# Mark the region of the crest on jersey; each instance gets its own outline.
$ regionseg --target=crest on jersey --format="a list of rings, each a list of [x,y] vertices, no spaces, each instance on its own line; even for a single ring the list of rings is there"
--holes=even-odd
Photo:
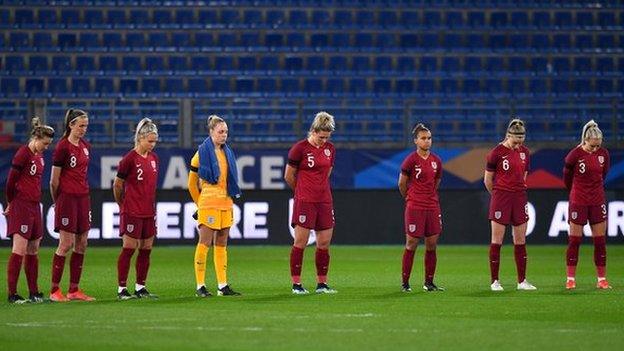
[[[61,223],[63,226],[67,226],[69,223],[69,218],[63,218],[61,219]]]
[[[331,155],[331,151],[328,149],[324,149],[324,154],[329,157]]]
[[[126,227],[126,229],[128,233],[132,233],[134,229],[134,225],[132,224],[128,224]]]
[[[26,234],[28,231],[28,225],[21,225],[20,229],[21,233]]]
[[[306,221],[306,215],[299,215],[299,222],[301,223],[305,223]]]
[[[435,171],[437,168],[437,163],[434,161],[432,161],[431,164],[432,167]]]
[[[597,157],[599,158],[598,159],[599,163],[603,164],[605,160],[604,158],[605,157],[601,155]]]
[[[409,224],[408,227],[409,232],[413,233],[414,232],[416,231],[416,225],[414,224]]]
[[[153,160],[150,162],[153,169],[157,168],[156,167],[156,162]]]
[[[83,151],[86,156],[89,156],[89,150],[87,148],[83,148]]]
[[[494,215],[495,219],[500,219],[502,215],[501,211],[495,211]]]
[[[578,217],[578,213],[575,211],[574,210],[571,214],[572,219],[576,220]]]
[[[523,152],[520,153],[520,158],[523,160],[527,159],[526,158],[526,154]]]
[[[209,216],[207,219],[208,224],[214,224],[216,220],[214,216]]]

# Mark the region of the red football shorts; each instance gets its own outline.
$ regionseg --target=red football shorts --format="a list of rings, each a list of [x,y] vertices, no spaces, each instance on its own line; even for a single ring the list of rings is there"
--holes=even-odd
[[[76,234],[81,234],[89,231],[91,224],[91,216],[90,199],[89,195],[76,195],[60,193],[57,198],[55,204],[55,232],[59,232],[61,230]]]
[[[10,211],[7,217],[7,236],[10,237],[15,234],[18,234],[28,240],[35,240],[41,238],[43,235],[43,231],[42,214],[39,202],[23,201],[15,198],[10,205]]]
[[[605,204],[599,205],[581,205],[570,203],[568,211],[568,217],[570,222],[580,225],[585,225],[588,221],[591,225],[599,223],[606,221],[607,217],[607,208]]]
[[[294,201],[291,225],[293,228],[297,225],[307,229],[313,229],[317,231],[333,228],[335,225],[334,211],[332,203],[320,203],[304,202],[296,200]]]
[[[513,224],[511,225],[516,226],[526,223],[529,219],[528,214],[528,199],[526,191],[516,192],[510,192],[499,190],[493,190],[490,201],[489,216],[489,220],[505,225]]]
[[[125,214],[120,214],[120,225],[119,230],[120,236],[126,235],[135,239],[148,239],[156,235],[157,232],[156,217],[136,217]]]
[[[417,238],[427,237],[441,234],[442,228],[442,222],[440,209],[430,209],[426,210],[420,209],[413,209],[406,207],[404,212],[405,234]]]

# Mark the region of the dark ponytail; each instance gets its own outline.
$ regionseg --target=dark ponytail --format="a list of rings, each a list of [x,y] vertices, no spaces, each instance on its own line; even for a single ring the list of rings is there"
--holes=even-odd
[[[419,133],[423,131],[426,132],[430,132],[430,129],[425,126],[424,123],[416,123],[412,129],[411,133],[414,139],[416,139],[417,138]]]

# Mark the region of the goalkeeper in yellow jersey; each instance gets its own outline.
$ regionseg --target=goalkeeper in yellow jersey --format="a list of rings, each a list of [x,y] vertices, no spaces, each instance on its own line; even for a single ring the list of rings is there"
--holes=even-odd
[[[197,288],[196,293],[198,297],[207,297],[212,295],[205,287],[205,276],[207,255],[210,247],[214,242],[214,264],[218,285],[217,296],[232,296],[241,295],[229,286],[227,280],[227,242],[230,228],[233,224],[233,198],[240,198],[240,190],[238,186],[236,159],[234,153],[226,143],[228,132],[227,123],[221,118],[212,114],[208,119],[209,136],[199,147],[192,159],[188,180],[188,187],[191,197],[198,207],[197,218],[199,230],[199,240],[195,251],[194,265]]]

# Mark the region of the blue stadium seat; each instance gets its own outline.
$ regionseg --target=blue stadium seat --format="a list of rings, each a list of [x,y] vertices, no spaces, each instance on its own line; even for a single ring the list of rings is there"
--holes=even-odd
[[[90,84],[90,80],[85,78],[75,78],[71,80],[72,87],[70,91],[74,94],[79,97],[93,96],[94,94],[92,92]],[[98,86],[98,91],[100,90],[100,86]]]
[[[564,29],[569,29],[573,27],[572,14],[570,11],[559,11],[554,13],[554,23],[557,28]]]
[[[423,56],[422,58],[421,56],[419,70],[425,72],[433,72],[437,71],[437,58],[435,57]]]
[[[538,12],[533,12],[533,20],[532,22],[535,27],[543,29],[547,28],[551,26],[551,23],[550,12],[542,11],[536,11]]]
[[[367,50],[373,48],[373,34],[371,33],[356,33],[354,37],[354,46],[359,49],[362,49]]]
[[[137,32],[135,33],[127,33],[126,36],[126,45],[133,51],[141,51],[146,50],[148,46],[146,42],[144,34],[141,32]]]
[[[27,48],[30,46],[30,42],[29,37],[27,33],[15,32],[11,32],[9,35],[9,40],[10,46],[12,46],[16,51],[20,51],[20,49]]]
[[[548,36],[543,34],[533,34],[535,35],[531,35],[531,48],[538,51],[550,49],[550,41]]]
[[[614,88],[614,81],[611,79],[597,79],[596,82],[596,92],[602,96],[605,97],[613,97],[618,96]]]
[[[114,86],[114,82],[113,79],[107,78],[97,78],[95,81],[95,85],[97,93],[102,97],[113,97],[118,95],[116,90]]]
[[[564,97],[573,95],[570,86],[570,81],[567,79],[553,79],[551,82],[551,91],[558,96]]]
[[[394,70],[393,69],[392,57],[386,56],[379,56],[374,59],[374,67],[378,74],[384,75],[389,73]]]
[[[152,24],[150,20],[148,11],[143,9],[132,9],[129,13],[128,23],[138,28],[155,28],[156,26]]]
[[[34,78],[28,78],[30,79],[26,79],[25,86],[25,92],[31,97],[42,97],[46,95],[44,88],[44,79]]]
[[[101,56],[99,59],[99,69],[104,72],[114,72],[119,70],[118,60],[117,56]]]
[[[428,28],[441,28],[442,26],[442,19],[441,12],[437,11],[425,11],[423,14],[423,21],[424,25]]]
[[[33,34],[33,44],[37,49],[39,51],[50,51],[55,50],[52,40],[51,34],[47,32],[37,32]],[[61,43],[59,38],[59,47]],[[60,34],[59,37],[61,36]]]
[[[435,95],[436,90],[435,87],[435,81],[431,79],[418,79],[417,82],[417,87],[416,89],[419,94],[424,95]]]
[[[235,91],[238,93],[248,95],[254,92],[254,88],[255,82],[253,79],[247,78],[237,78],[235,82]]]
[[[31,9],[16,9],[14,13],[14,23],[19,24],[21,28],[35,28],[35,23],[33,10]]]
[[[478,52],[483,51],[486,46],[485,43],[485,38],[483,34],[468,34],[465,38],[465,42],[470,49],[470,50],[474,52]]]
[[[576,46],[575,44],[576,49],[585,52],[593,50],[595,47],[593,43],[593,40],[592,35],[580,34],[581,35],[576,35]]]
[[[214,39],[212,33],[195,33],[195,46],[201,51],[206,51],[215,45]]]
[[[235,47],[239,46],[237,39],[237,35],[236,34],[232,32],[233,33],[221,33],[217,35],[217,42],[216,40],[217,45],[223,48],[229,48],[230,50],[234,48]]]
[[[392,81],[388,79],[376,79],[374,80],[373,81],[373,92],[378,96],[384,96],[389,94],[392,93]]]
[[[141,57],[137,56],[126,56],[122,57],[122,69],[127,72],[131,74],[139,74],[143,72],[144,71],[143,67],[141,63]]]
[[[189,95],[186,90],[184,86],[184,80],[180,78],[165,78],[163,84],[163,91],[167,97],[188,97]],[[177,115],[176,118],[177,121]]]
[[[509,36],[509,41],[511,45],[516,52],[522,52],[526,51],[529,47],[529,41],[528,43],[529,36],[525,34],[513,34]]]
[[[552,46],[556,48],[560,52],[566,52],[570,50],[571,48],[571,42],[570,35],[568,34],[555,34],[553,37],[553,42]]]
[[[195,11],[191,10],[183,9],[178,9],[175,13],[175,22],[179,27],[184,28],[188,28],[195,27],[194,24],[197,23],[194,18],[195,16]],[[207,23],[205,24],[209,24],[211,23]]]
[[[77,39],[76,34],[70,33],[64,33],[62,34],[58,34],[57,41],[58,39],[58,47],[59,47],[64,51],[69,51],[74,49],[77,45]]]
[[[325,28],[331,24],[331,17],[329,11],[325,10],[315,10],[313,11],[312,12],[312,24],[319,28]]]
[[[165,63],[164,56],[149,56],[145,57],[145,70],[149,71],[153,74],[159,75],[164,74],[170,74],[171,72],[165,67]],[[139,65],[140,67],[140,62]]]
[[[416,34],[400,34],[400,40],[399,38],[400,46],[404,51],[409,51],[413,50],[418,47],[419,42],[422,42],[418,40],[418,35]],[[424,43],[423,46],[425,46]]]
[[[311,47],[318,51],[323,49],[326,48],[329,44],[329,38],[327,34],[323,33],[316,33],[310,35],[310,43]]]
[[[10,22],[10,13],[8,9],[4,9],[0,8],[0,28],[9,28],[11,27]]]
[[[574,71],[577,73],[589,73],[589,72],[593,71],[591,59],[590,57],[574,57]]]
[[[235,69],[234,66],[234,58],[231,56],[219,56],[215,58],[215,69],[221,71],[231,71]]]
[[[508,18],[508,12],[504,11],[495,11],[490,14],[490,21],[489,23],[491,27],[496,28],[504,28],[508,26],[509,19]]]
[[[428,33],[426,33],[421,35],[420,46],[426,49],[424,50],[427,51],[430,49],[433,50],[438,48],[439,41],[438,38],[438,34]]]
[[[89,27],[93,29],[106,28],[110,28],[110,26],[106,24],[105,25],[103,13],[104,10],[98,9],[96,10],[85,10],[84,13],[84,18]]]
[[[466,79],[463,83],[462,91],[464,95],[471,96],[478,96],[483,94],[483,90],[481,87],[481,83],[479,79]]]
[[[303,84],[303,91],[309,96],[320,96],[324,95],[325,91],[323,84],[323,80],[322,80],[318,78],[305,78]]]
[[[97,33],[81,32],[79,39],[79,47],[84,50],[91,52],[98,51],[106,51],[107,49],[100,45],[99,37]]]
[[[349,69],[347,61],[347,58],[344,56],[330,56],[328,65],[328,69],[338,74],[348,70]]]
[[[548,95],[547,87],[546,84],[546,80],[542,79],[533,79],[530,81],[530,85],[529,89],[531,93],[534,97],[542,97]]]
[[[153,15],[153,23],[157,24],[159,28],[174,28],[178,27],[173,20],[173,11],[172,11],[168,9],[166,10],[154,10]]]
[[[102,34],[102,42],[107,46],[109,51],[129,51],[129,48],[122,44],[122,37],[120,33],[109,33],[111,32]]]
[[[273,78],[259,78],[257,83],[258,87],[258,92],[263,96],[272,96],[276,94],[277,92],[277,83],[275,79]]]
[[[197,21],[200,26],[204,26],[206,28],[211,28],[220,27],[216,10],[210,9],[201,9],[198,13],[198,21]]]
[[[286,16],[284,11],[282,10],[269,10],[266,14],[266,23],[272,28],[278,28],[283,26],[286,22]]]
[[[532,57],[530,61],[531,70],[536,73],[545,73],[549,71],[548,60],[544,57]]]
[[[400,72],[412,72],[416,70],[416,66],[414,58],[411,56],[402,56],[397,58],[397,67]]]
[[[69,28],[87,28],[87,24],[81,21],[80,20],[80,12],[75,9],[61,9],[61,16],[59,19],[62,26]]]
[[[6,97],[15,97],[20,95],[19,80],[20,79],[14,78],[3,78],[1,79],[0,80],[0,93]]]
[[[253,51],[258,50],[262,47],[261,43],[260,34],[257,32],[252,32],[248,33],[242,33],[240,36],[240,46],[244,47],[247,50]]]
[[[37,73],[48,71],[48,58],[45,56],[30,56],[29,59],[29,70],[34,72]]]
[[[504,65],[504,63],[502,57],[487,57],[486,60],[485,66],[487,71],[495,73],[501,72],[505,70]]]
[[[22,56],[6,56],[5,59],[5,69],[12,75],[21,75],[25,74],[26,69],[24,63],[24,57]]]
[[[615,17],[615,13],[611,11],[606,11],[608,12],[599,12],[598,15],[598,24],[604,29],[611,29],[617,25],[617,22]]]
[[[276,56],[264,56],[260,58],[259,65],[258,64],[259,69],[267,72],[268,73],[273,72],[279,70],[281,66],[280,66],[278,57]]]
[[[52,70],[57,72],[57,74],[62,74],[69,73],[72,69],[71,61],[71,57],[67,56],[53,56],[52,59]]]
[[[460,70],[460,65],[459,58],[457,57],[444,57],[442,60],[441,70],[445,73],[447,74],[451,74],[455,72],[459,72]]]
[[[334,48],[343,49],[352,47],[351,40],[351,35],[348,33],[333,33],[331,36],[331,46]]]
[[[491,96],[496,97],[504,97],[507,95],[504,89],[503,90],[502,81],[499,79],[486,79],[484,83],[484,87],[486,92]]]
[[[122,28],[126,27],[126,14],[124,10],[109,9],[107,12],[107,19],[106,23],[112,27],[117,28]]]
[[[68,96],[69,92],[67,82],[68,81],[64,78],[51,78],[49,79],[48,80],[48,87],[47,91],[53,96],[59,97]]]
[[[511,95],[517,97],[526,95],[525,81],[521,79],[510,79],[508,82],[508,90]]]
[[[616,49],[620,51],[621,51],[621,47],[624,42],[624,36],[620,36],[620,48],[617,47],[615,43],[615,36],[611,34],[600,34],[597,39],[598,43],[597,47],[603,51],[605,52],[609,52],[612,50]]]
[[[449,97],[455,97],[459,95],[460,91],[459,87],[459,83],[457,79],[442,79],[440,82],[440,92],[446,96]]]
[[[290,11],[289,20],[289,25],[295,28],[305,28],[309,26],[308,16],[307,11],[301,10],[292,10]]]
[[[300,87],[300,83],[298,79],[286,78],[281,80],[281,87],[280,91],[285,95],[291,96],[295,96],[299,94],[301,91]]]
[[[526,29],[530,27],[529,22],[528,13],[524,11],[515,11],[511,13],[511,25],[517,29]]]
[[[464,45],[462,44],[463,36],[460,34],[445,34],[443,38],[444,46],[447,49],[453,51],[463,50]]]
[[[286,39],[287,46],[291,48],[291,50],[298,49],[296,50],[300,50],[305,47],[306,47],[306,43],[305,36],[303,33],[299,32],[295,33],[288,33]]]
[[[589,11],[577,11],[576,14],[576,23],[577,27],[581,28],[585,28],[585,29],[594,27],[595,23],[594,22],[594,13]]]
[[[400,24],[396,11],[381,11],[378,15],[378,21],[377,23],[384,28],[397,28],[401,25]]]
[[[393,33],[380,33],[376,35],[375,43],[375,47],[380,48],[381,48],[385,51],[394,51],[398,46],[397,39],[397,35]]]
[[[529,69],[527,65],[527,62],[526,57],[509,57],[509,61],[508,68],[509,71],[516,72],[524,74],[529,71]]]
[[[446,26],[453,29],[457,29],[464,28],[465,26],[462,12],[454,11],[446,11],[445,14],[445,21]]]
[[[154,96],[161,95],[161,91],[162,89],[160,85],[160,79],[156,78],[143,78],[141,81],[141,91],[148,95],[149,96]],[[166,89],[169,89],[168,85]]]
[[[207,80],[204,78],[192,78],[188,80],[188,91],[196,97],[201,97],[209,95],[210,90],[209,89]]]
[[[470,57],[465,57],[464,62],[464,70],[468,72],[478,72],[482,71],[482,68],[481,57],[480,57],[468,56]]]
[[[489,48],[494,51],[499,51],[506,50],[509,46],[507,42],[507,36],[504,34],[490,34],[489,37]]]
[[[272,49],[277,48],[284,46],[284,37],[282,34],[276,33],[267,33],[265,37],[265,46]]]
[[[359,72],[370,72],[371,70],[370,56],[355,56],[353,57],[352,58],[352,69]]]
[[[365,10],[359,10],[355,12],[355,22],[359,28],[365,29],[366,28],[370,27],[371,25],[375,26],[377,23],[375,20],[375,13],[371,11]],[[402,15],[407,16],[406,10]]]
[[[172,32],[171,35],[171,42],[173,47],[177,47],[180,49],[179,50],[183,51],[182,48],[186,48],[191,47],[191,37],[189,33],[187,32]]]
[[[58,24],[57,11],[54,9],[39,9],[38,14],[38,23],[42,24],[44,28],[59,28]]]
[[[353,95],[367,95],[369,91],[368,86],[366,79],[356,78],[354,78],[350,80],[349,85],[349,92]]]
[[[346,85],[347,85],[345,80],[340,78],[331,78],[327,80],[326,85],[326,92],[332,96],[340,96],[344,94],[347,90],[346,89]]]
[[[396,81],[396,91],[402,96],[410,96],[414,94],[415,93],[414,86],[414,80],[412,79],[400,79]]]
[[[138,80],[136,79],[120,79],[120,92],[124,95],[130,97],[138,97],[142,94],[139,91],[138,84]]]
[[[572,71],[569,57],[557,57],[553,59],[552,67],[553,66],[553,71],[560,73],[568,73]]]
[[[245,72],[249,72],[257,70],[256,69],[256,57],[254,56],[240,56],[242,57],[238,57],[238,69],[245,73]]]
[[[613,75],[617,74],[617,70],[615,67],[613,57],[598,57],[596,63],[596,67],[599,72],[603,75]]]
[[[468,25],[473,28],[484,28],[485,26],[485,17],[484,12],[480,11],[476,12],[475,11],[471,11],[469,12],[468,13]]]
[[[170,44],[167,35],[167,33],[163,32],[150,32],[148,35],[148,45],[153,48],[157,51],[161,50],[163,48],[170,47]]]
[[[323,56],[308,56],[306,60],[306,66],[305,64],[306,70],[307,70],[313,73],[325,72],[325,57]]]
[[[338,26],[340,28],[348,28],[352,27],[354,22],[353,17],[353,12],[350,10],[336,10],[334,14],[334,25]]]
[[[237,9],[229,10],[231,9],[222,9],[220,18],[222,23],[227,27],[233,28],[240,27],[240,26],[243,22],[242,21],[241,15],[239,10]]]
[[[303,58],[298,56],[286,56],[284,60],[284,69],[291,72],[297,72],[302,70],[303,68]]]

